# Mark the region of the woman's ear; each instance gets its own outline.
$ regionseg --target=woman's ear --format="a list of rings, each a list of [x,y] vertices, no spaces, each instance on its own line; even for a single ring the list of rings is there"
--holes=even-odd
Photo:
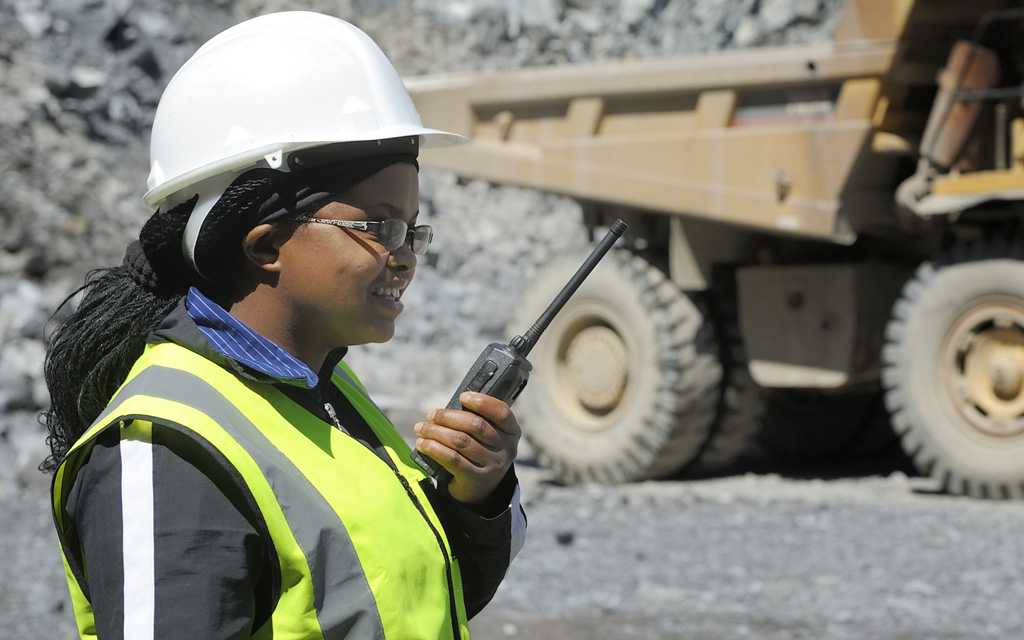
[[[291,236],[292,230],[273,224],[265,223],[256,226],[247,233],[243,241],[243,252],[249,262],[264,271],[275,272],[280,271],[280,249],[284,242]]]

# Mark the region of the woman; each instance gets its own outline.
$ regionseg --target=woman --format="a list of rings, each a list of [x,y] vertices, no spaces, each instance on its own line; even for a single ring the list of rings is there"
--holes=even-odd
[[[54,471],[53,508],[79,630],[83,638],[467,638],[467,621],[490,599],[525,535],[525,522],[512,463],[521,432],[507,404],[480,394],[463,394],[464,411],[437,409],[415,427],[418,451],[437,460],[452,476],[439,486],[411,461],[411,451],[342,360],[348,346],[387,341],[432,229],[418,224],[418,148],[459,144],[461,137],[423,128],[397,73],[372,41],[349,23],[313,13],[289,12],[253,19],[226,31],[202,47],[166,87],[153,124],[148,202],[158,208],[126,252],[124,265],[91,273],[80,306],[52,336],[45,369],[53,403],[47,415],[52,456],[44,465]]]

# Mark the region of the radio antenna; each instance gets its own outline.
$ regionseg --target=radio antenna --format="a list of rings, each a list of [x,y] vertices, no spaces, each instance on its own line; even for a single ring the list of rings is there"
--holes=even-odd
[[[538,319],[524,335],[515,337],[510,343],[511,347],[524,357],[528,355],[555,316],[567,302],[576,291],[580,285],[617,240],[623,235],[628,226],[623,220],[617,219],[611,226],[608,232],[595,248],[578,270]]]

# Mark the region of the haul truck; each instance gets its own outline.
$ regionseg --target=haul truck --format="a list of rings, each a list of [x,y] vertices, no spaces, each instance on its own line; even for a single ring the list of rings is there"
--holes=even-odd
[[[887,419],[919,471],[937,478],[952,493],[1008,498],[1024,498],[1024,114],[1020,100],[1024,50],[1020,4],[993,0],[850,0],[829,44],[733,51],[691,57],[550,67],[412,80],[408,84],[424,122],[468,136],[471,143],[456,153],[423,154],[423,163],[465,176],[563,194],[581,203],[583,222],[593,235],[619,217],[629,222],[628,248],[607,256],[549,328],[531,355],[533,378],[516,408],[538,459],[565,481],[619,482],[726,465],[748,446],[762,422],[777,443],[848,442],[869,418],[860,398],[883,397]],[[582,258],[571,255],[548,266],[522,301],[512,326],[520,330],[539,315]]]

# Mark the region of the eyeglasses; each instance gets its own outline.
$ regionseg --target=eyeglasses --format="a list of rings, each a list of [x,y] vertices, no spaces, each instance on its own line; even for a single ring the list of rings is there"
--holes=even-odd
[[[326,219],[311,217],[302,217],[300,221],[328,224],[333,226],[364,231],[374,234],[378,242],[389,251],[393,252],[408,244],[415,255],[425,254],[432,240],[432,227],[428,225],[422,225],[410,227],[406,221],[398,218],[394,218],[381,221],[355,221]]]

